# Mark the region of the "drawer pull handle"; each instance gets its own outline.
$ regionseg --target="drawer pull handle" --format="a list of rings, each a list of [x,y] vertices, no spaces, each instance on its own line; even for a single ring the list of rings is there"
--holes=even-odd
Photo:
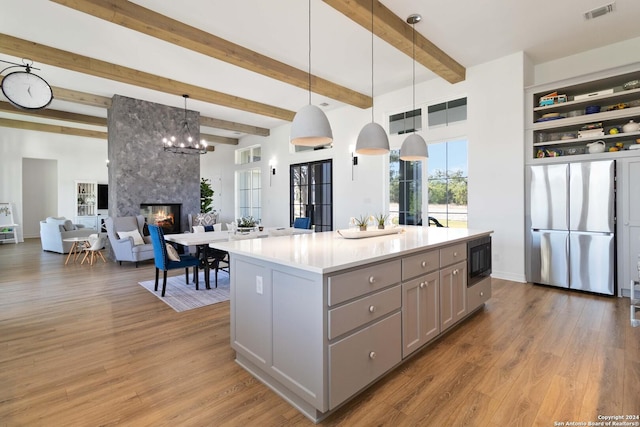
[[[484,292],[480,292],[480,296],[483,297],[484,296]]]
[[[426,261],[422,261],[421,263],[421,267],[424,268],[426,267],[427,263]]]
[[[458,252],[454,252],[453,255],[455,257],[459,256],[458,255]]]
[[[377,308],[373,305],[369,306],[369,311],[370,313],[374,313],[376,309]]]
[[[374,284],[375,283],[375,279],[374,276],[370,276],[368,280],[370,284]]]
[[[421,282],[420,284],[420,288],[424,289],[426,285],[426,284],[425,282]]]
[[[376,358],[376,353],[373,351],[372,350],[369,354],[369,358],[372,359],[372,360]]]
[[[452,271],[453,276],[454,275],[457,275],[458,273],[458,269],[456,269]]]

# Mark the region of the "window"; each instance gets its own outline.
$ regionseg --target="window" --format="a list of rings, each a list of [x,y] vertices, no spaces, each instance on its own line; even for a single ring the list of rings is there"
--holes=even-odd
[[[235,155],[235,164],[239,165],[257,162],[261,160],[261,146],[257,145],[258,146],[254,146],[236,150]]]
[[[389,118],[389,135],[397,135],[414,132],[414,127],[416,131],[422,129],[422,109],[416,109],[411,111],[390,115]]]
[[[304,217],[311,217],[311,224],[316,232],[333,230],[332,219],[332,159],[313,162],[290,165],[290,223],[293,224],[295,218]]]
[[[399,159],[399,150],[392,150],[390,153],[390,202],[389,209],[390,219],[394,224],[411,225],[416,225],[421,223],[422,217],[422,161],[403,161]]]
[[[236,171],[236,218],[251,216],[257,220],[261,218],[261,171],[258,167],[257,169],[251,169]]]
[[[467,206],[467,189],[468,179],[467,156],[467,140],[446,142],[429,145],[428,173],[428,186],[429,202],[428,207],[429,215],[435,218],[443,225],[447,227],[457,227],[466,228],[468,211]]]
[[[467,100],[466,97],[434,105],[428,106],[428,126],[430,129],[447,126],[456,122],[466,121],[467,117]]]

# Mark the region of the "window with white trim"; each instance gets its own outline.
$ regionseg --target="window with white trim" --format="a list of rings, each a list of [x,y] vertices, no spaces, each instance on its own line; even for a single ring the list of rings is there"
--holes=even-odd
[[[236,218],[251,216],[258,221],[261,217],[261,168],[249,169],[236,171],[235,176],[236,186]]]

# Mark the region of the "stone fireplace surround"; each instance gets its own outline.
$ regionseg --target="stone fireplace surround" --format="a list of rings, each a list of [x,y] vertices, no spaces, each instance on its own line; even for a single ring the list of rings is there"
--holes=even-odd
[[[184,119],[184,109],[139,100],[114,94],[111,107],[108,111],[109,209],[109,216],[128,216],[141,214],[140,205],[145,204],[181,204],[180,232],[187,231],[187,214],[197,214],[200,209],[200,156],[170,153],[163,151],[162,138],[176,130]],[[187,111],[187,120],[195,138],[199,138],[199,112]]]

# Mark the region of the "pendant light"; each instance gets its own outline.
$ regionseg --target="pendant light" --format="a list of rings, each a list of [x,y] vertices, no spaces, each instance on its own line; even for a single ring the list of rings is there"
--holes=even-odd
[[[374,0],[371,0],[371,77],[372,95],[371,122],[365,125],[358,135],[355,152],[359,154],[368,155],[376,155],[387,154],[390,150],[388,137],[382,126],[374,122],[374,107],[373,103],[374,95],[374,11]]]
[[[413,161],[428,159],[428,149],[425,140],[419,135],[415,133],[415,113],[413,116],[413,133],[406,138],[401,146],[400,155],[400,159],[404,161]],[[412,14],[407,18],[407,22],[412,25],[413,29],[413,110],[415,110],[415,24],[419,22],[423,18],[418,14]]]
[[[308,78],[309,104],[298,111],[294,117],[291,127],[290,140],[291,144],[301,146],[316,147],[329,144],[333,141],[332,129],[326,116],[320,108],[311,104],[311,0],[308,0],[308,29],[309,33],[308,42],[309,69]]]

